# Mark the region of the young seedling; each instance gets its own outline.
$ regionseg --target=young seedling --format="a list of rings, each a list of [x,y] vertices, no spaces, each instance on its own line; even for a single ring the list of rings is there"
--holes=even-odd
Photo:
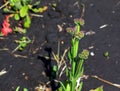
[[[25,50],[24,49],[27,45],[28,44],[32,41],[27,37],[23,36],[25,37],[23,37],[19,40],[16,40],[16,43],[18,43],[18,46],[11,52],[13,53],[18,50],[23,51],[21,50]]]
[[[109,52],[107,51],[105,52],[104,53],[104,58],[105,56],[108,60],[109,58]]]

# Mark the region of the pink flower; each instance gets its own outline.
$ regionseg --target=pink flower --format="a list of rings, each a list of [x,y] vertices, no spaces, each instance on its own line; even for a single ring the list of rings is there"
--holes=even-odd
[[[3,27],[1,30],[2,34],[6,36],[13,31],[12,30],[12,29],[8,27]]]
[[[9,27],[10,25],[5,19],[2,25],[4,27]]]
[[[6,18],[3,23],[2,25],[3,27],[1,30],[2,34],[6,36],[13,31],[12,30],[10,27],[9,18],[9,16],[6,16]]]

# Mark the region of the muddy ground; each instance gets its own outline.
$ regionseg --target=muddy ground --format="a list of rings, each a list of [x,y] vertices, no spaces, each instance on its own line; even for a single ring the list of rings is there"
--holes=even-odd
[[[119,51],[120,45],[120,25],[120,1],[118,0],[57,0],[57,6],[55,10],[54,8],[50,5],[56,1],[52,0],[42,0],[41,2],[41,6],[47,5],[48,6],[48,10],[47,11],[43,13],[43,17],[32,17],[32,22],[31,26],[28,30],[26,36],[28,36],[32,41],[32,43],[27,46],[22,52],[18,51],[11,53],[16,47],[17,46],[14,40],[18,39],[23,35],[13,33],[8,35],[7,37],[0,37],[0,71],[4,70],[8,72],[0,76],[0,91],[15,91],[16,86],[21,86],[19,87],[23,88],[25,87],[29,89],[29,91],[34,91],[34,88],[40,84],[40,83],[44,83],[49,81],[49,77],[45,74],[45,70],[46,70],[44,61],[39,57],[42,56],[48,56],[48,51],[52,50],[53,52],[57,53],[57,46],[59,40],[61,42],[60,49],[60,51],[61,55],[67,47],[70,45],[70,35],[65,31],[66,27],[74,26],[73,19],[76,18],[80,17],[81,13],[81,3],[83,2],[85,5],[85,12],[84,17],[85,21],[85,25],[82,29],[86,32],[90,32],[91,31],[95,34],[91,35],[86,35],[84,39],[81,40],[80,44],[80,48],[84,48],[89,49],[90,52],[94,54],[95,55],[91,55],[84,65],[85,67],[85,74],[88,75],[96,75],[102,78],[112,82],[115,83],[120,84],[120,49]],[[120,91],[117,87],[112,86],[91,77],[86,80],[84,80],[83,90],[81,91],[88,91],[93,88],[95,88],[102,85],[104,86],[104,91]],[[0,24],[2,24],[3,20],[5,17],[5,15],[1,9],[0,12]],[[107,51],[109,52],[109,57],[110,58],[106,59],[103,54]],[[61,32],[58,31],[60,30],[59,26],[63,27]],[[0,0],[0,7],[3,3],[2,0],[1,2]]]

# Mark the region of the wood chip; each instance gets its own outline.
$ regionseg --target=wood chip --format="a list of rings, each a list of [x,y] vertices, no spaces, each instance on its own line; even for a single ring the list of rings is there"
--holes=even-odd
[[[57,26],[59,30],[59,32],[62,32],[63,29],[61,25],[57,25]]]
[[[108,24],[105,24],[99,27],[100,29],[104,28],[108,26]]]
[[[0,76],[1,76],[7,73],[8,72],[4,69],[0,71]]]
[[[85,35],[94,35],[95,33],[95,32],[91,30],[87,32],[86,31]]]

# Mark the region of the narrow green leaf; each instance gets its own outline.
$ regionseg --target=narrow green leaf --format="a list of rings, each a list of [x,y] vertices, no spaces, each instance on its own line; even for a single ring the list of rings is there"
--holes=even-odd
[[[62,88],[62,91],[66,91],[64,84],[60,81],[59,82]]]
[[[25,17],[28,13],[28,6],[26,5],[27,6],[23,6],[20,10],[20,17]]]
[[[70,84],[67,84],[66,89],[65,91],[70,91]]]
[[[76,66],[75,70],[76,68],[75,77],[78,77],[82,75],[83,71],[83,64],[84,60],[78,60],[78,64],[77,62]]]
[[[75,41],[73,45],[74,53],[74,57],[73,55],[74,58],[77,57],[79,44],[79,41],[75,39]]]
[[[7,13],[15,13],[15,11],[11,10],[7,9],[9,8],[4,8],[3,11]]]
[[[15,91],[19,91],[20,87],[21,86],[18,86]]]
[[[70,61],[71,64],[72,60],[71,49],[70,49],[68,53],[68,57]]]
[[[83,83],[84,82],[80,82],[80,84],[78,90],[78,91],[82,91]]]
[[[25,18],[24,22],[24,26],[25,28],[29,28],[31,23],[31,20],[29,15],[28,14]]]

